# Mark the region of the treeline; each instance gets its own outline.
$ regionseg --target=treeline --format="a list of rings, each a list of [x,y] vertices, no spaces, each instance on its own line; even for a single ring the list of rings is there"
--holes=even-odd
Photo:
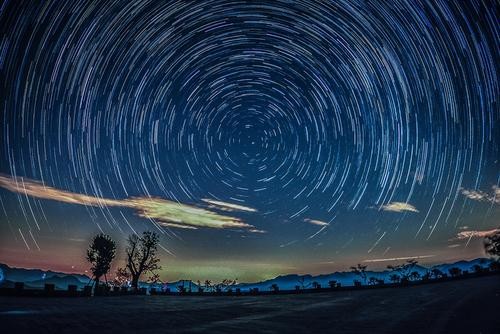
[[[139,288],[139,280],[147,275],[146,281],[152,284],[161,283],[158,272],[161,268],[157,253],[159,242],[159,235],[153,232],[147,231],[139,235],[133,234],[128,237],[125,252],[125,265],[117,269],[113,279],[108,281],[107,277],[116,254],[116,243],[108,235],[98,234],[92,240],[87,251],[87,259],[92,265],[91,269],[93,281],[94,294],[99,294],[103,288],[112,287],[130,287],[137,292]],[[446,279],[450,277],[455,278],[468,275],[469,271],[454,267],[450,268],[446,273],[437,268],[431,269],[422,274],[416,268],[418,261],[413,258],[401,264],[386,266],[392,272],[387,279],[393,284],[405,284],[414,282]],[[219,283],[214,283],[207,279],[204,284],[199,281],[195,284],[189,280],[179,281],[177,288],[179,293],[193,293],[193,284],[199,292],[212,292],[217,293],[230,292],[237,286],[237,280],[226,279]],[[485,253],[493,257],[488,267],[476,264],[472,268],[474,274],[480,274],[486,271],[496,272],[500,270],[500,231],[485,238],[484,243]],[[359,278],[353,281],[353,287],[381,285],[386,283],[384,279],[373,277],[368,277],[367,265],[358,264],[349,268]],[[297,283],[295,290],[315,289],[321,289],[321,284],[317,282],[305,282],[303,277]],[[341,288],[341,283],[333,280],[328,282],[329,288]],[[281,289],[277,284],[273,284],[269,287],[270,291],[277,292]],[[103,276],[106,285],[101,285]]]

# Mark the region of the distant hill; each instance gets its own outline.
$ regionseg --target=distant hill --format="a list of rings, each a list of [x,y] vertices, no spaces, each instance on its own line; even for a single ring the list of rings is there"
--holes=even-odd
[[[4,264],[0,264],[0,270],[3,271],[3,280],[0,285],[4,287],[12,287],[15,282],[24,282],[27,288],[43,288],[45,283],[53,284],[59,289],[66,289],[68,285],[75,285],[81,288],[91,280],[88,276],[79,274],[71,274],[35,269],[12,268]],[[323,287],[327,287],[329,282],[334,280],[345,286],[353,285],[353,280],[360,280],[360,277],[351,272],[335,272],[328,274],[323,274],[314,276],[308,274],[304,275],[292,274],[279,276],[272,279],[253,283],[240,283],[234,286],[234,288],[239,288],[243,291],[256,288],[262,291],[268,291],[273,284],[277,284],[281,290],[293,290],[298,285],[302,285],[306,288],[311,288],[312,282],[317,282]],[[470,261],[460,261],[453,263],[436,265],[430,268],[427,268],[417,264],[411,271],[416,271],[421,275],[435,268],[447,273],[450,268],[455,267],[472,272],[475,264],[485,268],[491,264],[491,259],[480,258]],[[389,276],[394,273],[388,270],[382,271],[366,271],[367,280],[371,277],[389,282]],[[177,286],[182,284],[180,280],[175,282],[170,282],[162,287],[168,287],[172,291],[177,291]],[[192,281],[191,286],[192,291],[197,291],[198,286]],[[152,285],[141,281],[139,287],[149,287]],[[183,281],[187,290],[189,286],[188,281]]]
[[[268,291],[273,284],[277,284],[281,290],[294,290],[295,286],[303,284],[305,288],[312,288],[312,282],[317,282],[323,287],[328,287],[329,281],[335,280],[345,286],[352,286],[354,280],[360,280],[360,277],[351,272],[336,272],[328,274],[323,274],[314,276],[309,274],[304,275],[292,274],[279,276],[272,279],[253,283],[239,283],[232,288],[239,288],[244,291],[257,287],[260,291]],[[473,265],[479,265],[485,268],[491,263],[490,259],[481,258],[469,261],[460,261],[452,263],[441,264],[428,268],[417,264],[412,270],[417,272],[422,275],[435,268],[440,270],[444,273],[448,274],[448,270],[453,267],[457,267],[463,270],[467,270],[473,273]],[[389,282],[389,276],[393,274],[389,269],[382,271],[366,271],[367,279],[373,277]],[[169,282],[166,287],[170,288],[171,291],[177,291],[178,282]],[[193,291],[197,291],[197,284],[192,282],[191,287]],[[141,287],[149,287],[148,283],[141,283]],[[188,288],[187,284],[184,285]]]
[[[3,272],[3,280],[0,284],[2,286],[9,286],[13,284],[13,282],[24,282],[26,286],[36,288],[43,287],[45,283],[55,284],[56,288],[62,289],[66,289],[68,285],[76,285],[81,287],[88,283],[90,279],[88,276],[79,274],[70,274],[58,272],[48,271],[37,269],[14,268],[4,264],[0,264],[0,271]]]
[[[431,268],[436,268],[441,270],[442,271],[447,273],[449,269],[453,267],[457,267],[462,270],[468,270],[472,272],[475,265],[478,265],[482,267],[487,267],[491,264],[492,260],[491,259],[483,258],[473,259],[475,260],[466,261],[464,260],[453,263],[436,265]]]
[[[81,288],[89,282],[89,279],[84,283],[74,276],[72,275],[65,275],[63,276],[54,276],[50,277],[50,278],[27,282],[30,287],[37,288],[43,288],[45,284],[54,284],[57,288],[62,289],[66,289],[68,285],[75,285]]]
[[[360,280],[359,276],[351,272],[336,272],[329,274],[323,274],[314,276],[310,275],[301,275],[293,274],[281,276],[265,281],[254,283],[242,283],[235,286],[245,290],[253,288],[257,288],[262,291],[264,290],[268,291],[273,284],[277,284],[281,290],[294,290],[295,286],[303,284],[307,288],[311,288],[312,282],[317,282],[323,287],[328,287],[328,282],[334,280],[340,283],[344,286],[348,286],[353,285],[353,280]],[[473,271],[473,265],[479,265],[485,268],[491,263],[490,259],[481,258],[469,261],[460,261],[453,263],[436,265],[432,267],[427,268],[417,264],[411,271],[417,271],[421,276],[435,268],[440,270],[444,273],[448,274],[448,270],[453,267],[457,267],[462,270]],[[374,277],[389,282],[389,276],[394,273],[388,269],[383,271],[366,271],[366,278]]]

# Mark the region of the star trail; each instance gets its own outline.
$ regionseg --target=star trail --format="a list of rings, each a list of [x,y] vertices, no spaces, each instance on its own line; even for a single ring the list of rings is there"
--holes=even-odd
[[[209,264],[227,269],[224,274],[250,279],[288,272],[327,272],[358,261],[379,262],[380,258],[404,258],[426,253],[421,262],[482,256],[479,235],[499,227],[499,160],[500,122],[498,75],[499,55],[499,7],[497,1],[134,1],[88,1],[3,1],[0,10],[0,202],[0,261],[35,266],[54,265],[84,270],[83,250],[87,239],[101,231],[113,235],[120,243],[130,234],[150,229],[160,233],[166,277],[170,266],[182,275],[200,267],[200,275],[215,275]]]

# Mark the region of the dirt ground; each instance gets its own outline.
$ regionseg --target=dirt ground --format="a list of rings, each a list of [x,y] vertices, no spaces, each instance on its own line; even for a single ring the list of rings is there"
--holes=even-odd
[[[500,334],[500,275],[409,287],[354,291],[344,291],[297,295],[235,296],[206,297],[200,296],[135,296],[88,298],[32,298],[0,297],[0,332],[7,333],[167,333],[173,332],[186,333],[200,332],[233,333],[293,333],[484,333]]]

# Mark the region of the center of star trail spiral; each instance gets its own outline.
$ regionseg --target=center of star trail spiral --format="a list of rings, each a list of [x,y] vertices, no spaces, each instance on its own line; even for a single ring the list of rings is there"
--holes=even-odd
[[[357,248],[381,251],[406,240],[419,250],[427,239],[448,240],[460,226],[492,227],[498,209],[496,199],[490,200],[491,187],[498,186],[499,131],[498,82],[499,47],[498,8],[494,1],[378,1],[363,3],[353,1],[175,1],[49,1],[33,4],[9,0],[2,5],[0,46],[2,143],[0,172],[10,178],[23,177],[72,194],[82,194],[111,201],[151,197],[196,207],[231,210],[231,204],[247,208],[236,221],[268,232],[269,244],[281,245],[314,236],[333,253],[353,238]],[[14,217],[17,209],[26,222],[20,228],[43,234],[43,225],[36,229],[32,218],[41,216],[47,197],[2,195],[5,217]],[[133,213],[101,206],[90,209],[89,217],[101,227],[104,216],[111,229],[127,229],[124,220],[135,220]]]

